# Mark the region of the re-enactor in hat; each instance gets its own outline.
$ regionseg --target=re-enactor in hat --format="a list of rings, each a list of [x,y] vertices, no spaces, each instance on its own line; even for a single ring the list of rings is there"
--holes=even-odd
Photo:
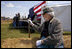
[[[64,48],[63,39],[63,29],[61,23],[61,21],[55,17],[53,9],[49,7],[45,7],[43,10],[43,13],[42,14],[45,20],[45,22],[40,26],[36,26],[38,25],[33,24],[31,20],[27,20],[31,23],[29,24],[33,26],[32,27],[36,30],[41,33],[40,40],[37,40],[36,43],[37,48]]]

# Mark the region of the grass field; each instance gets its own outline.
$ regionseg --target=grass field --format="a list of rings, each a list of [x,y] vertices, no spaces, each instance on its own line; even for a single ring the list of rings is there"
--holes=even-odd
[[[22,38],[20,37],[28,38],[28,34],[29,35],[26,30],[22,29],[10,29],[13,28],[9,25],[11,24],[1,24],[1,39],[12,38]],[[38,33],[31,33],[30,37],[32,38],[33,37],[39,37],[41,35]]]
[[[17,42],[19,42],[19,39],[23,39],[23,42],[24,40],[26,41],[25,39],[28,39],[28,38],[31,39],[34,38],[33,42],[35,40],[35,37],[38,38],[40,37],[40,34],[36,32],[35,33],[31,33],[30,38],[28,37],[29,33],[28,34],[26,30],[23,29],[11,29],[10,23],[5,22],[5,23],[3,22],[3,23],[1,23],[1,45],[4,48],[4,46],[11,44],[12,47],[13,42],[16,42],[17,39]],[[64,37],[65,40],[64,40],[65,41],[65,47],[70,48],[71,47],[71,35],[66,35]],[[71,34],[71,32],[67,32],[67,31],[64,32],[64,34]],[[20,43],[17,43],[17,44],[20,44]],[[23,47],[23,45],[21,47]],[[6,44],[3,44],[6,43]],[[12,41],[14,41],[12,42]],[[28,41],[28,40],[27,41]],[[69,43],[68,43],[69,42]],[[16,45],[16,44],[15,44]],[[18,45],[17,46],[18,46]],[[20,47],[20,46],[19,46]],[[31,46],[32,47],[32,46]],[[5,48],[6,48],[6,47]],[[7,47],[8,48],[8,47]],[[10,48],[11,48],[11,47]]]
[[[20,38],[18,37],[22,38],[20,37],[28,38],[28,34],[26,30],[22,29],[10,29],[13,27],[9,24],[11,23],[6,23],[4,24],[5,23],[1,24],[1,39],[10,38]],[[34,37],[39,37],[41,35],[38,33],[31,33],[31,38]],[[62,34],[71,34],[71,32],[66,31]]]

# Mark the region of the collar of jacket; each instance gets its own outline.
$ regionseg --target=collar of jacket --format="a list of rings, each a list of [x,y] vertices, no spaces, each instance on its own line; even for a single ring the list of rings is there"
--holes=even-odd
[[[50,24],[54,19],[55,17],[54,17],[50,20]]]

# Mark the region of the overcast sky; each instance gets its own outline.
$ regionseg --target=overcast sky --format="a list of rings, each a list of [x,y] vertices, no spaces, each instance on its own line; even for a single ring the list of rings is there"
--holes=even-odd
[[[21,19],[23,15],[24,17],[26,14],[26,18],[27,17],[29,13],[29,9],[35,5],[41,3],[43,1],[1,1],[1,16],[3,16],[12,18],[16,15],[15,14],[19,12],[21,16]],[[63,6],[63,4],[68,5],[66,4],[71,4],[71,1],[49,1],[48,0],[47,5],[50,6],[58,4],[62,4]]]

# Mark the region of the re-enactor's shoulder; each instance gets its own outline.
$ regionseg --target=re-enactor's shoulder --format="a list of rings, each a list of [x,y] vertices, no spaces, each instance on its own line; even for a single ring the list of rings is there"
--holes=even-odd
[[[54,18],[54,21],[52,22],[61,23],[60,19],[58,18]]]

